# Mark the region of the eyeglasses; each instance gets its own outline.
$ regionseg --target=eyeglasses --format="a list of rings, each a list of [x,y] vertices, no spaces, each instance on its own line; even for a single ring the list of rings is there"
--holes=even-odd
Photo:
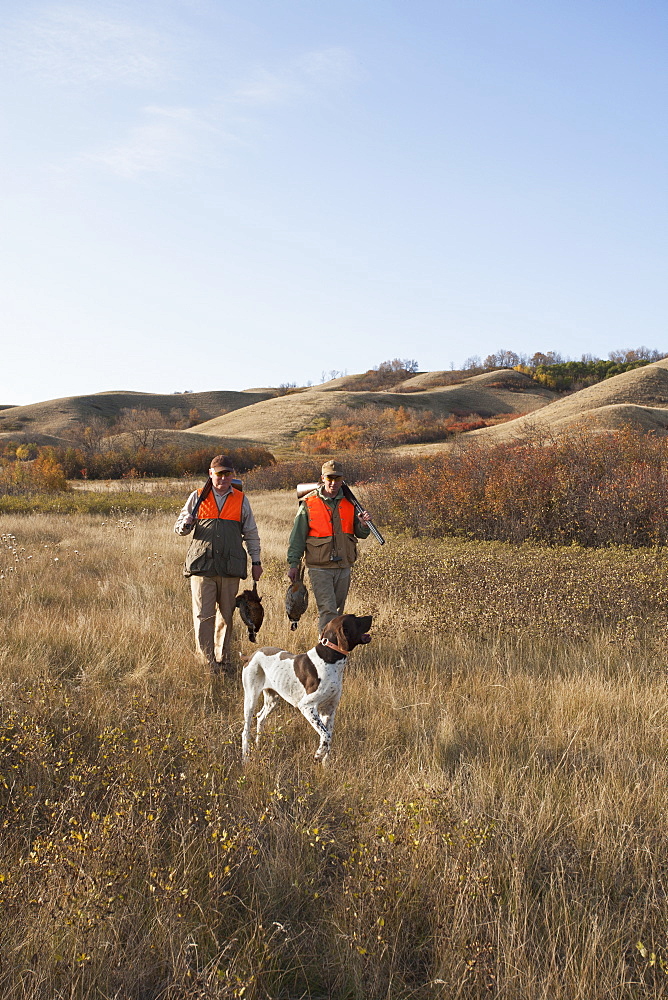
[[[325,479],[331,482],[341,481],[343,477],[341,476],[325,475]]]
[[[215,470],[211,469],[209,473],[213,476],[222,477],[233,473],[233,470],[225,469],[221,469]]]

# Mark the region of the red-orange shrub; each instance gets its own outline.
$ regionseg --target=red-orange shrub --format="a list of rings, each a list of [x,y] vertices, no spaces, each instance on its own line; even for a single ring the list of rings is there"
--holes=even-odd
[[[668,542],[668,439],[629,430],[599,437],[584,432],[544,446],[527,443],[480,446],[470,443],[461,449],[420,463],[416,471],[383,484],[369,487],[377,520],[417,534],[438,535],[451,534],[474,538],[519,541],[530,539],[559,543],[653,545]]]

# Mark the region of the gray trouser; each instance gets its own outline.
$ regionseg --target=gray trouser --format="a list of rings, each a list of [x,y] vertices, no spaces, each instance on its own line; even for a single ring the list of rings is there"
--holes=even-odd
[[[325,625],[338,615],[343,613],[351,581],[351,567],[331,569],[327,568],[309,568],[309,579],[316,602],[319,615],[319,634],[321,634]]]
[[[239,585],[240,579],[231,577],[208,577],[194,575],[190,577],[195,641],[198,652],[212,665],[228,656],[230,642],[232,635],[232,620],[235,608],[235,600]]]

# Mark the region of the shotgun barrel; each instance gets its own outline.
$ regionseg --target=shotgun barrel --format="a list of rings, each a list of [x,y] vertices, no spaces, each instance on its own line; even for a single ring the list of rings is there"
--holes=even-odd
[[[364,510],[362,505],[353,494],[345,480],[342,484],[342,489],[345,497],[352,503],[357,513],[361,514]],[[302,483],[297,485],[297,498],[300,500],[309,493],[317,489],[320,483]],[[372,522],[368,521],[367,523],[372,533],[376,539],[381,545],[385,544],[385,540],[381,534]]]
[[[353,505],[358,514],[363,513],[364,509],[361,503],[358,501],[345,481],[342,484],[342,488],[344,495]],[[381,534],[373,524],[371,520],[366,522],[372,533],[381,546],[385,544],[385,540]]]

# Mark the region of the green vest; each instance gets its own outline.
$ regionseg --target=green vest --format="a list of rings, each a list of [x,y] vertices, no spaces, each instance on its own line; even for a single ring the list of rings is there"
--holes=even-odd
[[[242,541],[241,522],[225,519],[198,519],[195,526],[193,537],[186,556],[183,576],[189,577],[195,575],[210,577],[218,576],[233,577],[245,579],[247,575],[247,556]]]

